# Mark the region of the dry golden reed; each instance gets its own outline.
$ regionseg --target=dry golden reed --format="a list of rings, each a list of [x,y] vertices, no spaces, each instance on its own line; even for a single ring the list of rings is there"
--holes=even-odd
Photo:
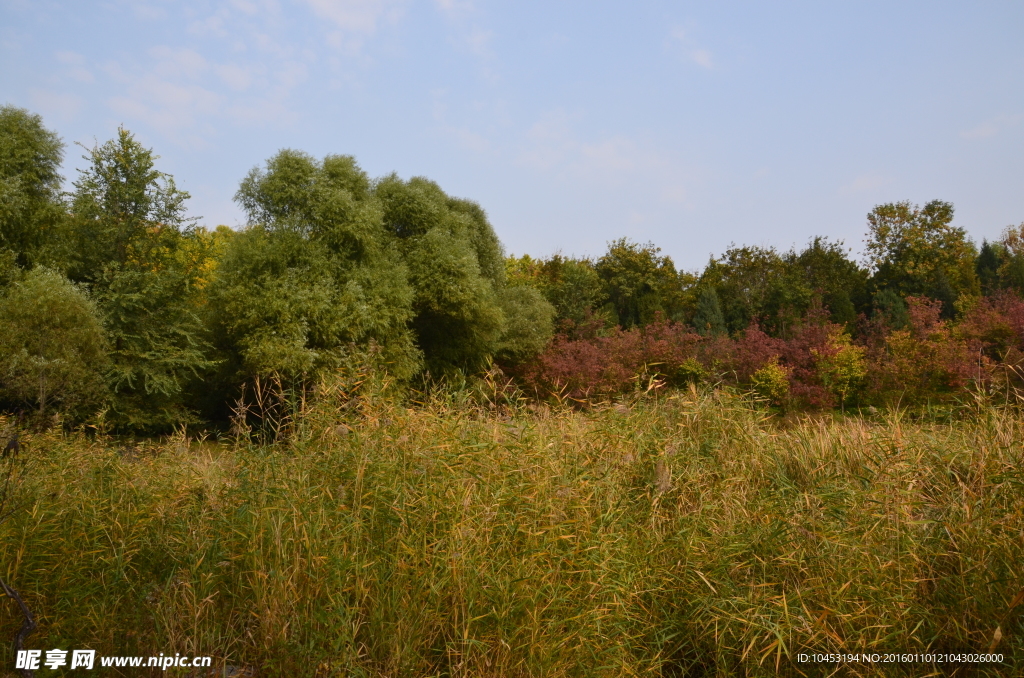
[[[1018,616],[1024,582],[1024,418],[1011,410],[983,409],[954,423],[844,417],[779,422],[737,395],[689,392],[645,397],[620,408],[490,410],[457,393],[440,393],[413,407],[376,397],[340,407],[312,405],[290,440],[267,447],[176,439],[135,445],[53,434],[27,438],[29,478],[18,492],[24,508],[2,525],[3,576],[36,612],[41,625],[28,647],[93,647],[103,654],[207,654],[260,676],[711,676],[830,675],[837,667],[797,663],[798,653],[998,651],[1003,663],[971,667],[971,675],[1019,675],[1024,668],[1024,631]],[[837,675],[968,675],[962,666],[844,664]],[[10,610],[0,632],[10,638],[20,622]]]

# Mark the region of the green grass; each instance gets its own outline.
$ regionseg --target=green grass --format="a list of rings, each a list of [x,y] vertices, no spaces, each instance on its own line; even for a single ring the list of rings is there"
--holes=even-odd
[[[269,676],[708,676],[830,675],[835,667],[796,663],[798,652],[986,652],[1000,626],[1003,664],[972,667],[848,664],[836,675],[1019,675],[1024,669],[1024,629],[1010,603],[1024,586],[1024,419],[1009,411],[989,409],[954,424],[831,418],[780,422],[728,393],[683,392],[585,412],[544,408],[496,413],[446,395],[414,408],[371,397],[342,415],[325,406],[308,414],[291,443],[262,448],[173,439],[125,450],[112,441],[48,434],[28,438],[26,481],[15,492],[26,504],[0,528],[3,575],[37,614],[41,625],[27,647],[94,647],[101,654],[201,654]],[[11,638],[20,622],[10,600],[0,635]]]

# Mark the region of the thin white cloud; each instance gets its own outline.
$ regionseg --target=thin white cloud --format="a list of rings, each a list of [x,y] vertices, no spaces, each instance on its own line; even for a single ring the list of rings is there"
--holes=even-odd
[[[703,49],[696,49],[691,52],[691,57],[695,64],[707,69],[714,69],[714,63],[710,51]]]
[[[230,19],[230,15],[228,11],[222,8],[220,11],[203,19],[193,20],[188,27],[188,33],[201,37],[227,38],[229,34],[226,27]]]
[[[132,11],[137,18],[149,21],[159,21],[167,18],[167,13],[164,8],[140,3],[131,3]]]
[[[471,11],[475,9],[475,3],[471,0],[435,0],[435,3],[439,10],[448,14],[462,13]]]
[[[616,172],[627,172],[636,168],[636,164],[641,158],[635,143],[627,138],[618,136],[595,143],[583,144],[579,147],[580,160],[588,167],[598,170]]]
[[[231,89],[237,92],[241,92],[248,89],[253,80],[253,74],[250,69],[233,64],[224,64],[216,67],[215,69],[222,82]]]
[[[436,89],[431,92],[431,107],[432,117],[442,135],[454,141],[459,148],[478,154],[489,153],[494,153],[496,149],[488,137],[466,125],[453,125],[447,121],[448,107],[446,100],[448,92],[444,89]],[[495,116],[491,115],[483,117],[492,118]]]
[[[229,6],[248,15],[253,16],[268,12],[275,12],[278,8],[277,3],[273,0],[265,0],[261,2],[257,0],[229,0]]]
[[[139,119],[170,136],[180,136],[183,131],[203,127],[203,120],[218,113],[223,105],[223,98],[219,94],[199,85],[174,83],[160,78],[151,73],[140,78],[134,79],[125,95],[112,97],[108,102],[111,110],[124,117]]]
[[[1022,116],[1018,115],[1009,115],[1001,114],[981,123],[977,126],[961,132],[960,136],[965,139],[970,140],[984,139],[993,137],[1006,129],[1016,125],[1021,121]]]
[[[483,135],[467,128],[451,127],[445,127],[444,131],[455,140],[459,147],[478,154],[487,153],[493,151],[491,142]]]
[[[717,66],[712,52],[706,48],[697,44],[686,29],[677,26],[670,30],[668,42],[669,50],[674,53],[680,54],[693,63],[705,69],[712,70]]]
[[[84,100],[79,96],[69,93],[61,93],[32,87],[29,91],[29,96],[35,110],[42,114],[47,119],[54,118],[65,121],[72,121],[84,107]]]
[[[488,58],[492,56],[490,46],[495,34],[492,30],[487,30],[477,27],[473,27],[466,37],[466,43],[474,54],[483,58]]]
[[[389,18],[395,18],[400,9],[394,0],[305,0],[316,15],[332,22],[343,31],[354,33],[371,34],[375,32],[379,21]]]
[[[460,51],[467,52],[477,59],[478,74],[483,81],[491,85],[499,83],[500,77],[495,67],[495,52],[493,47],[497,33],[493,29],[481,26],[478,20],[475,3],[470,0],[435,0],[435,4],[440,13],[444,15],[449,27],[450,33],[448,37],[450,43]]]
[[[889,178],[883,175],[876,173],[865,173],[856,177],[848,183],[839,188],[839,193],[843,195],[852,195],[868,193],[884,186],[890,182]]]
[[[558,109],[546,114],[525,132],[525,148],[518,154],[518,162],[535,170],[548,171],[565,164],[568,158],[579,150],[579,144],[573,136],[569,124],[573,120],[564,110]]]
[[[157,46],[149,50],[150,55],[157,60],[155,72],[162,77],[169,78],[185,78],[193,80],[200,78],[208,71],[209,65],[204,57],[191,49],[174,49],[164,46]]]
[[[181,144],[202,145],[215,134],[217,120],[240,125],[261,125],[269,123],[291,123],[297,118],[288,105],[291,91],[308,77],[307,65],[294,59],[284,59],[275,63],[275,68],[268,69],[258,61],[251,63],[213,63],[194,50],[155,46],[149,50],[142,63],[126,65],[111,61],[104,69],[108,78],[122,90],[107,100],[108,107],[124,122],[141,121]]]
[[[559,108],[545,115],[525,132],[522,145],[516,156],[516,163],[539,173],[578,184],[594,186],[596,190],[638,182],[653,190],[652,199],[663,203],[688,205],[695,179],[693,173],[664,152],[622,134],[613,135],[594,140],[581,140],[575,131],[582,119],[582,115],[572,115]]]
[[[93,74],[86,66],[84,57],[77,53],[69,51],[58,51],[55,56],[57,61],[68,67],[67,74],[70,78],[83,83],[92,83],[96,80]]]

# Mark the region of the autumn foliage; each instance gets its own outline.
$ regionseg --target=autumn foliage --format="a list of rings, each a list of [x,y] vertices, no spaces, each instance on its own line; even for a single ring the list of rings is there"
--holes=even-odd
[[[701,336],[685,325],[661,320],[646,326],[623,330],[617,327],[581,337],[565,331],[557,336],[544,352],[518,373],[522,382],[533,395],[592,402],[641,389],[685,385],[690,382],[735,386],[753,392],[774,405],[786,408],[836,408],[851,405],[920,405],[955,400],[973,388],[990,394],[1024,384],[1024,300],[1009,291],[981,300],[957,322],[941,319],[941,303],[924,297],[907,298],[907,326],[897,329],[864,317],[856,341],[842,325],[831,322],[823,311],[809,313],[787,338],[771,337],[755,322],[737,336]]]

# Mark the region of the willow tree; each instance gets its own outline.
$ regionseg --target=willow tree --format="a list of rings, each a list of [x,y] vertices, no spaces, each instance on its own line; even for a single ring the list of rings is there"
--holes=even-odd
[[[353,352],[372,352],[393,376],[406,380],[426,370],[434,376],[481,370],[495,357],[518,361],[540,350],[551,335],[550,306],[533,291],[512,290],[506,285],[502,248],[482,209],[474,203],[449,197],[433,182],[418,178],[406,182],[393,176],[372,182],[350,156],[328,156],[321,161],[297,150],[283,150],[245,177],[235,198],[247,213],[248,226],[230,240],[210,293],[210,316],[226,360],[226,380],[236,385],[256,375],[274,375],[293,380],[304,380],[343,364]]]
[[[228,358],[229,380],[238,383],[256,375],[275,375],[288,379],[306,379],[342,363],[353,350],[377,349],[379,358],[398,377],[411,377],[420,367],[420,356],[408,326],[412,316],[412,294],[405,267],[396,252],[388,248],[379,202],[373,198],[369,178],[349,156],[329,156],[321,161],[298,151],[284,150],[268,160],[264,168],[254,168],[242,182],[235,199],[246,212],[249,226],[229,241],[210,294],[211,316],[219,344]]]
[[[525,286],[508,285],[503,248],[483,209],[474,202],[449,196],[435,183],[422,177],[404,181],[392,174],[377,182],[373,190],[383,209],[383,226],[407,267],[413,292],[413,327],[417,344],[423,351],[427,369],[435,376],[482,370],[495,356],[511,362],[523,360],[541,350],[551,336],[554,310],[540,293]]]
[[[2,106],[0,110],[0,249],[7,249],[15,254],[18,263],[23,269],[48,259],[59,238],[59,229],[65,213],[61,190],[62,179],[59,170],[63,157],[63,144],[56,133],[45,128],[40,117],[25,110],[10,106]]]
[[[94,303],[83,290],[58,273],[42,267],[36,267],[8,286],[0,298],[0,324],[5,328],[0,334],[0,398],[10,406],[30,407],[40,419],[55,410],[72,419],[96,414],[104,405],[107,389],[104,377],[108,364],[106,334]]]

